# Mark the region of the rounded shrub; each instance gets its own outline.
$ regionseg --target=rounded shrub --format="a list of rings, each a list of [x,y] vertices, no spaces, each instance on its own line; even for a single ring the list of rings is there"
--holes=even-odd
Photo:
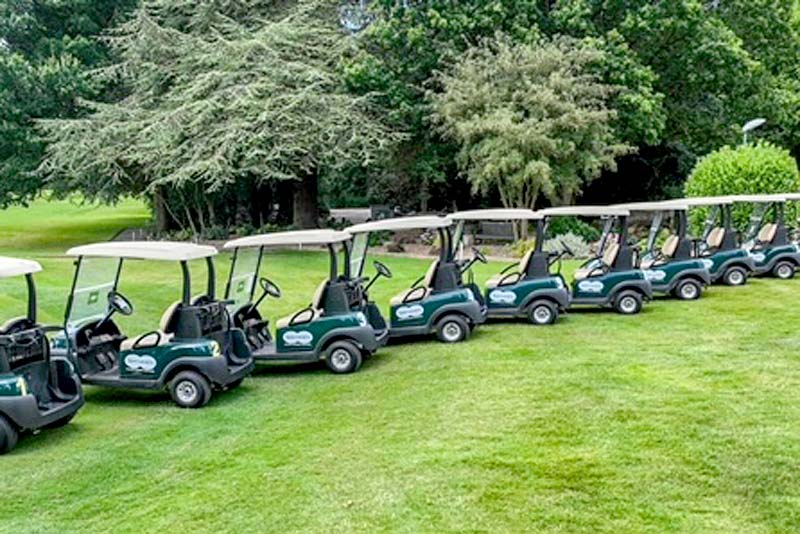
[[[705,156],[698,161],[685,185],[686,196],[691,197],[748,194],[763,194],[793,192],[800,191],[800,174],[797,163],[788,150],[764,141],[757,143],[738,146],[734,148],[726,146]],[[738,229],[743,230],[747,226],[753,207],[747,204],[736,205],[734,212],[734,223]],[[701,224],[706,215],[705,210],[694,210],[691,221],[695,226]]]

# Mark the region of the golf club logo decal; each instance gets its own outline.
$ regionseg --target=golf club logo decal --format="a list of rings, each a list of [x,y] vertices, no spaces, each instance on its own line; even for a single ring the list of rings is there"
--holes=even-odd
[[[766,257],[767,256],[763,253],[754,253],[756,254],[751,254],[752,257],[755,262],[762,263],[765,261]]]
[[[493,290],[489,295],[491,302],[501,304],[512,304],[517,300],[517,295],[513,291],[503,290]]]
[[[402,306],[397,309],[395,313],[399,320],[409,320],[416,319],[422,317],[424,312],[424,308],[420,305],[412,305],[410,306]]]
[[[703,259],[702,262],[706,269],[712,269],[714,264],[715,263],[711,260],[707,259]]]
[[[306,331],[290,331],[283,334],[283,339],[284,343],[288,346],[310,346],[314,338],[310,332]]]
[[[657,281],[655,282],[663,281],[666,277],[666,272],[662,270],[644,270],[645,279],[651,281]]]
[[[590,293],[600,293],[604,288],[604,284],[599,281],[581,281],[578,285],[578,289],[585,292]]]
[[[142,373],[153,373],[158,362],[152,356],[132,354],[127,356],[124,360],[125,365],[128,371]]]

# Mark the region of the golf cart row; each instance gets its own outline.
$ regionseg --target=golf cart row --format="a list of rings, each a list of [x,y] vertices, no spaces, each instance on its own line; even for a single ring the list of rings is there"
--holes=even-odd
[[[390,219],[355,225],[343,231],[315,230],[254,235],[230,241],[223,246],[232,253],[232,264],[222,299],[216,295],[215,247],[173,242],[124,242],[100,243],[72,248],[66,254],[75,258],[75,272],[62,326],[47,326],[38,322],[34,274],[42,269],[36,261],[0,257],[0,278],[25,277],[28,297],[26,314],[0,325],[0,454],[12,450],[20,433],[66,425],[84,403],[81,383],[113,388],[166,389],[179,407],[197,408],[207,404],[214,392],[237,388],[258,362],[324,362],[336,374],[353,372],[390,339],[434,335],[445,343],[464,341],[487,319],[526,318],[536,325],[553,324],[561,313],[582,306],[601,306],[628,315],[638,313],[655,292],[686,300],[697,299],[712,282],[742,286],[750,275],[769,274],[790,279],[800,264],[799,248],[791,242],[785,219],[785,203],[800,199],[800,195],[755,195],[739,197],[711,197],[609,206],[558,207],[543,210],[505,209],[463,211],[444,217],[427,216]],[[388,322],[368,293],[378,279],[393,277],[389,267],[374,260],[375,275],[368,279],[364,272],[370,243],[389,232],[433,232],[438,253],[423,276],[390,300]],[[269,253],[274,247],[323,246],[329,251],[329,271],[308,305],[272,324],[260,311],[267,298],[281,298],[281,288],[260,273],[270,271]],[[157,328],[134,335],[123,332],[118,317],[133,315],[134,305],[120,290],[122,277],[138,259],[177,263],[183,278],[179,298],[165,309]],[[477,248],[465,258],[468,226],[481,221],[513,221],[535,227],[535,244],[524,256],[487,281],[483,290],[475,283],[471,266],[487,260]],[[569,284],[561,273],[562,258],[574,255],[565,242],[548,238],[551,221],[561,216],[603,220],[603,230],[593,257],[583,263]],[[757,204],[747,234],[740,244],[732,223],[732,206],[739,201]],[[630,240],[631,215],[650,217],[650,231],[644,248]],[[699,238],[689,238],[688,211],[694,208],[709,208],[704,230]],[[191,261],[205,263],[206,283],[199,293],[193,293]]]

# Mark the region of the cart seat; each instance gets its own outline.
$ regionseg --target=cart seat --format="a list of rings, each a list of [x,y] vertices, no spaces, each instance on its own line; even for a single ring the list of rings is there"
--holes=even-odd
[[[16,317],[9,320],[0,325],[0,334],[6,334],[10,328],[17,323],[26,319],[26,316],[19,316],[21,317]]]
[[[305,321],[310,316],[307,312],[300,317],[304,323],[313,321],[324,315],[325,294],[328,284],[328,280],[325,280],[320,283],[316,290],[310,307],[313,312],[310,321]],[[288,327],[291,320],[298,312],[296,312],[278,320],[275,327],[279,329]]]
[[[641,268],[646,269],[653,267],[656,263],[673,258],[678,247],[679,243],[679,239],[677,235],[671,234],[665,241],[661,248],[659,257],[656,257],[643,259],[641,263]]]
[[[515,279],[509,276],[512,272],[500,273],[490,278],[486,283],[486,287],[490,289],[496,288],[504,278],[509,277],[507,280],[507,286],[517,282],[524,277],[534,253],[534,249],[530,249],[520,260],[516,273],[520,276]]]
[[[137,336],[128,338],[123,341],[120,346],[120,350],[132,350],[136,344],[138,348],[149,348],[166,344],[173,340],[172,327],[173,318],[182,301],[175,301],[168,307],[162,315],[159,325],[159,330],[147,332]]]
[[[709,249],[715,249],[719,248],[722,244],[725,234],[724,228],[720,227],[714,227],[708,235],[706,239],[706,244]]]
[[[768,223],[763,226],[759,232],[757,237],[757,241],[762,244],[767,244],[771,243],[774,239],[777,232],[777,224],[773,223]]]
[[[402,304],[407,296],[413,292],[420,297],[413,300],[421,300],[429,296],[434,286],[435,279],[439,264],[439,260],[435,260],[431,264],[428,269],[422,284],[416,287],[410,288],[394,296],[390,301],[392,306],[396,306]],[[425,288],[424,294],[419,288]]]
[[[601,259],[601,265],[611,268],[616,261],[620,248],[619,243],[615,243],[608,246]],[[578,269],[574,276],[575,280],[582,280],[589,277],[592,273],[599,274],[597,264],[592,262],[585,267]]]

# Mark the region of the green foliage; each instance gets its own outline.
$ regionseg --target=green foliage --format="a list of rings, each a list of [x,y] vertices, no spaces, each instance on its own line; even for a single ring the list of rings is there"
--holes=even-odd
[[[99,80],[120,76],[129,92],[113,103],[83,102],[90,114],[79,120],[53,120],[42,124],[50,142],[43,170],[58,193],[82,190],[88,197],[113,201],[122,195],[163,192],[174,218],[197,234],[204,228],[231,222],[220,213],[231,188],[244,186],[245,192],[261,184],[316,177],[332,169],[369,165],[395,138],[373,109],[370,95],[354,96],[346,91],[338,76],[337,63],[348,52],[349,42],[333,24],[327,4],[311,1],[286,3],[249,0],[205,4],[198,10],[193,2],[146,0],[127,23],[116,29],[110,43],[120,62],[97,73]]]
[[[567,216],[569,217],[555,217],[550,220],[548,226],[548,234],[552,236],[560,236],[569,233],[575,234],[588,242],[595,242],[599,240],[601,236],[601,231],[594,226],[575,217]]]
[[[606,106],[615,89],[601,82],[590,68],[603,59],[605,54],[587,43],[568,38],[517,45],[504,36],[466,51],[450,71],[437,77],[443,88],[442,93],[431,93],[432,104],[443,133],[460,144],[459,165],[476,190],[485,194],[498,190],[504,206],[533,207],[541,193],[556,203],[569,203],[580,191],[583,184],[597,177],[603,169],[614,168],[616,157],[630,151],[630,147],[616,140],[611,124],[615,113]]]
[[[800,175],[796,161],[787,150],[768,142],[761,141],[755,144],[742,145],[734,148],[727,146],[709,154],[698,161],[686,184],[686,195],[691,197],[743,194],[761,194],[793,192],[800,190]],[[735,208],[735,222],[738,228],[746,227],[753,206],[742,204]],[[692,216],[695,223],[704,216],[702,209]]]

